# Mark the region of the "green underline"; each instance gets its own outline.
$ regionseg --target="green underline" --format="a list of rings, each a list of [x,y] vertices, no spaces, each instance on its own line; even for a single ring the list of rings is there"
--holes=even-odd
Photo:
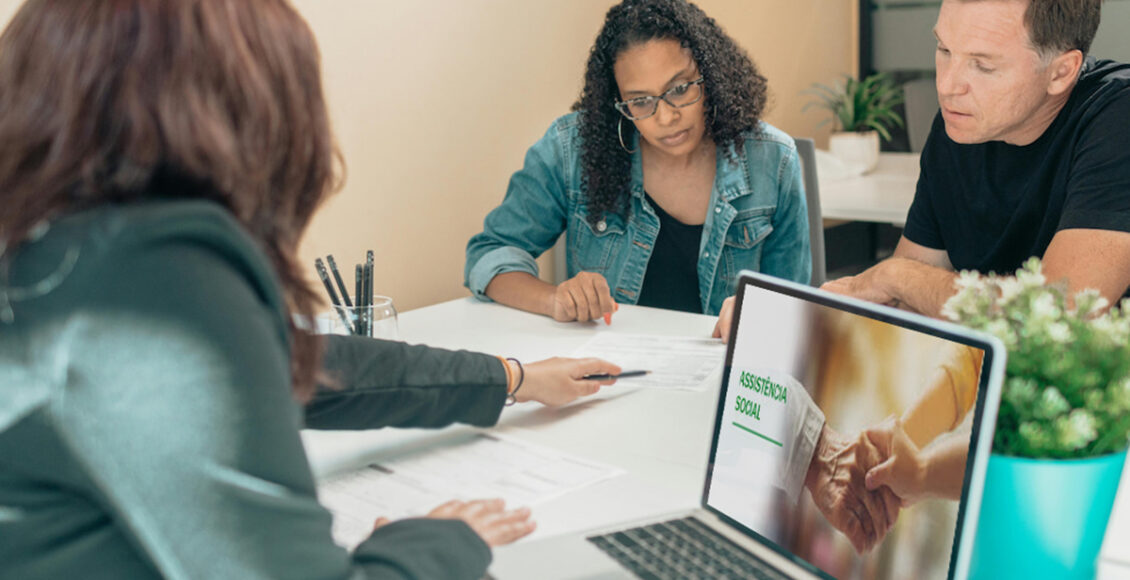
[[[783,447],[782,443],[779,442],[762,434],[747,427],[735,421],[732,424],[736,427],[763,439],[780,447]]]

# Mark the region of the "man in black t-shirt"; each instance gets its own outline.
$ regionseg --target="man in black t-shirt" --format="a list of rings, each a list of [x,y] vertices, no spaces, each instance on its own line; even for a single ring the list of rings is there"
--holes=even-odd
[[[1099,23],[1100,0],[944,0],[935,26],[937,82],[940,110],[922,154],[917,192],[894,256],[859,275],[827,283],[826,289],[935,316],[954,291],[955,271],[964,269],[1011,274],[1030,256],[1041,256],[1048,281],[1066,280],[1072,291],[1095,287],[1114,304],[1130,287],[1130,65],[1085,57]]]

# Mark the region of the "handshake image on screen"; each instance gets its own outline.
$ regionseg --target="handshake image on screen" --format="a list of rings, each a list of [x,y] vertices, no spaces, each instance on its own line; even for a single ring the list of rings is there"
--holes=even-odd
[[[946,338],[850,312],[763,291],[746,290],[726,376],[726,399],[707,503],[831,576],[848,580],[885,580],[901,578],[946,578],[959,519],[984,354],[982,350]]]
[[[892,416],[853,435],[841,433],[825,422],[822,428],[805,476],[804,487],[810,492],[813,503],[830,524],[845,535],[857,552],[863,554],[875,548],[898,521],[900,511],[928,497],[957,501],[961,497],[970,432],[961,428],[963,420],[975,402],[981,362],[981,352],[967,347],[954,346],[947,355],[947,360],[932,374],[917,398],[901,416]]]

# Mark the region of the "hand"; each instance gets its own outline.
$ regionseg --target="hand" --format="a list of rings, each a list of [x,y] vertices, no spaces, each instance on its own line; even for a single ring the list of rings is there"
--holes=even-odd
[[[879,451],[862,435],[853,441],[824,425],[805,483],[817,507],[829,522],[847,537],[857,552],[864,554],[880,542],[898,518],[899,501],[890,490],[867,491],[864,480],[867,470],[881,459]]]
[[[440,519],[462,519],[487,544],[492,547],[508,544],[529,534],[536,528],[536,523],[529,519],[531,511],[526,507],[504,512],[504,501],[500,499],[466,501],[452,500],[437,507],[427,514],[425,518]],[[380,517],[375,523],[374,530],[391,522],[388,518]]]
[[[881,463],[871,468],[866,475],[866,485],[868,490],[875,490],[885,486],[898,496],[903,508],[925,498],[926,462],[919,449],[906,433],[901,423],[892,418],[877,426],[867,429],[864,434],[886,459]]]
[[[615,383],[615,379],[599,380],[584,380],[583,376],[595,374],[618,374],[622,371],[619,366],[600,359],[593,358],[579,359],[556,357],[524,365],[525,380],[514,397],[517,402],[532,400],[540,402],[548,406],[557,406],[569,403],[580,397],[591,395],[599,391],[601,386]],[[515,367],[514,372],[519,372]]]
[[[552,315],[554,319],[560,322],[598,320],[605,314],[614,312],[616,307],[607,282],[601,274],[593,272],[581,272],[574,277],[558,285],[553,296]]]
[[[827,282],[821,286],[822,290],[853,297],[870,302],[894,307],[898,307],[900,301],[879,281],[880,275],[887,262],[883,262],[866,270],[858,275],[841,278]]]
[[[734,307],[735,297],[732,296],[725,299],[722,304],[717,321],[712,334],[713,338],[721,338],[724,343],[728,342]]]

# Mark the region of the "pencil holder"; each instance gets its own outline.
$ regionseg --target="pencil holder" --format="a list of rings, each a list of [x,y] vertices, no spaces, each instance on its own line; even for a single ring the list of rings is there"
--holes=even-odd
[[[384,296],[374,296],[372,304],[364,306],[333,306],[333,314],[329,321],[331,334],[349,334],[389,340],[399,340],[398,315],[391,298]]]

